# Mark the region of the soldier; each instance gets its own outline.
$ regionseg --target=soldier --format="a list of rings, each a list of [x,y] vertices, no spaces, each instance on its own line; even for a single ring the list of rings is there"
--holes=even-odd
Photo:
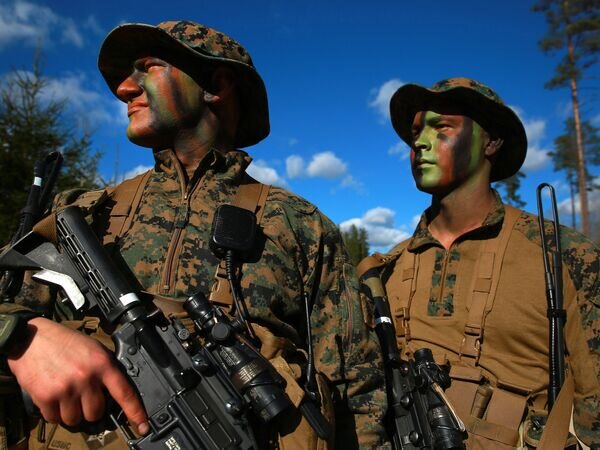
[[[504,204],[490,183],[508,178],[517,172],[525,159],[527,144],[524,127],[513,111],[505,105],[492,89],[474,80],[456,78],[438,82],[430,89],[413,84],[401,86],[391,98],[390,110],[394,129],[409,147],[412,172],[418,189],[431,195],[431,206],[424,212],[412,237],[396,246],[386,255],[376,254],[363,262],[378,267],[389,299],[399,347],[405,358],[410,358],[419,348],[431,348],[436,363],[449,367],[452,384],[447,393],[469,432],[468,449],[534,448],[538,443],[546,416],[549,362],[547,305],[542,255],[536,216]],[[574,425],[578,437],[588,445],[600,443],[600,362],[598,341],[600,310],[599,248],[576,231],[562,226],[561,232],[565,308],[567,316],[565,332],[569,375],[574,381]]]
[[[199,290],[224,303],[219,306],[233,310],[226,296],[219,296],[215,281],[220,271],[220,260],[209,247],[213,217],[218,206],[240,200],[240,186],[252,185],[261,227],[251,255],[240,267],[242,292],[253,329],[263,344],[261,351],[266,358],[297,357],[306,349],[307,327],[304,318],[304,297],[310,299],[312,332],[316,367],[323,399],[323,410],[336,420],[336,444],[341,448],[371,448],[384,444],[385,434],[380,421],[385,404],[377,345],[363,317],[354,270],[335,225],[309,202],[283,189],[261,185],[244,172],[252,159],[239,149],[258,143],[270,133],[266,89],[247,51],[237,41],[216,30],[187,20],[150,25],[124,24],[111,31],[100,48],[99,68],[111,91],[128,106],[127,138],[139,146],[152,148],[156,163],[154,169],[109,191],[87,193],[71,192],[59,196],[58,205],[75,204],[89,212],[99,238],[133,271],[145,291],[150,292],[165,312],[177,311],[182,300]],[[81,420],[98,421],[104,411],[106,389],[141,433],[149,431],[145,412],[133,389],[99,342],[50,319],[80,319],[37,293],[38,286],[28,285],[20,303],[2,305],[3,312],[30,309],[44,316],[28,320],[29,339],[4,350],[9,367],[21,387],[28,392],[47,422],[76,426]],[[280,430],[260,427],[261,447],[316,448],[317,438],[305,421],[292,414]],[[99,448],[60,429],[47,431],[48,445]],[[291,375],[301,383],[303,366],[290,364]],[[116,437],[102,434],[104,445]],[[126,448],[124,442],[113,448]]]

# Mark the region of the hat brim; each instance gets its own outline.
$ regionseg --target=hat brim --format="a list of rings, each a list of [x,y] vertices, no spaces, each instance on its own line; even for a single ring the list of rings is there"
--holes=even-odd
[[[230,67],[236,74],[240,104],[240,118],[235,145],[239,148],[254,145],[268,136],[270,128],[267,93],[263,80],[254,68],[241,62],[208,54],[194,49],[175,39],[161,29],[152,25],[138,23],[121,25],[112,30],[105,39],[100,49],[98,60],[98,68],[114,95],[121,82],[131,74],[134,60],[151,52],[157,56],[163,56],[171,63],[185,70],[190,70],[198,74],[205,68],[221,64]]]
[[[393,95],[390,102],[390,112],[393,128],[408,146],[412,146],[412,124],[415,114],[420,111],[426,111],[441,105],[451,105],[464,115],[470,117],[486,130],[495,132],[504,141],[499,154],[493,163],[490,176],[492,182],[505,179],[517,173],[525,160],[527,149],[527,139],[525,130],[522,123],[513,110],[506,106],[493,101],[471,89],[459,87],[440,92],[433,91],[422,86],[414,84],[407,84],[400,87]]]

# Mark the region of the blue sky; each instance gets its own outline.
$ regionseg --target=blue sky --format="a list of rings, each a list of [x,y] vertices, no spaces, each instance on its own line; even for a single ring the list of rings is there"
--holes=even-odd
[[[93,149],[102,150],[101,173],[108,180],[115,174],[115,156],[118,148],[118,171],[120,178],[152,164],[151,152],[128,142],[124,133],[127,122],[124,106],[111,95],[96,67],[96,57],[103,38],[113,28],[123,22],[157,23],[164,20],[194,20],[225,32],[240,41],[249,51],[268,89],[272,131],[268,139],[246,150],[255,158],[250,172],[263,182],[282,185],[317,204],[334,222],[345,227],[352,223],[368,228],[372,250],[384,250],[411,234],[416,218],[429,203],[429,197],[416,190],[409,169],[408,150],[392,129],[388,113],[389,96],[402,84],[412,82],[429,86],[441,79],[456,76],[469,76],[490,85],[522,118],[528,133],[529,147],[520,194],[531,212],[535,212],[535,187],[542,181],[554,183],[563,211],[569,194],[562,175],[554,172],[546,151],[551,150],[554,138],[564,132],[564,119],[570,115],[570,92],[566,89],[548,91],[542,86],[554,71],[557,57],[548,57],[538,50],[537,42],[546,30],[545,16],[531,12],[531,0],[430,2],[386,1],[245,1],[209,2],[105,0],[101,2],[22,0],[0,0],[0,78],[13,69],[30,69],[36,45],[41,47],[45,58],[43,72],[50,79],[45,96],[67,99],[68,113],[64,119],[75,128],[84,120],[93,131]],[[582,84],[581,97],[583,117],[600,127],[598,93],[589,82]],[[600,198],[594,195],[591,209],[600,210]],[[561,221],[570,225],[567,214]]]

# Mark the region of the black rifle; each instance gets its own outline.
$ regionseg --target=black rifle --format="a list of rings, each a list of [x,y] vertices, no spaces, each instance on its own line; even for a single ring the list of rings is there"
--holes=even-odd
[[[46,157],[35,162],[34,166],[33,181],[30,189],[25,207],[21,210],[19,224],[17,230],[11,240],[10,245],[14,244],[25,235],[30,232],[34,224],[42,217],[49,205],[50,197],[63,162],[63,155],[59,152],[50,152]],[[24,274],[22,270],[6,270],[0,276],[0,302],[7,301],[11,302],[21,289]]]
[[[179,321],[166,317],[150,302],[142,302],[136,292],[135,284],[116,268],[77,207],[68,207],[56,215],[57,247],[33,231],[0,255],[0,268],[17,268],[38,271],[32,276],[37,280],[60,285],[77,309],[97,313],[110,325],[120,325],[112,336],[116,349],[116,358],[138,392],[149,418],[150,433],[142,437],[135,436],[118,413],[111,414],[111,418],[124,434],[131,449],[149,450],[169,448],[190,449],[258,449],[249,421],[249,412],[264,422],[269,422],[293,405],[283,390],[284,381],[271,366],[240,334],[239,330],[222,313],[199,294],[194,295],[184,304],[205,342],[202,346]]]
[[[371,268],[361,276],[361,289],[366,296],[373,301],[375,317],[375,329],[379,339],[385,368],[388,403],[388,427],[393,433],[393,445],[396,450],[437,449],[456,450],[465,449],[463,441],[466,437],[464,425],[455,413],[443,392],[450,384],[450,377],[433,360],[431,350],[426,348],[416,350],[413,361],[402,360],[397,347],[395,331],[391,316],[387,299],[377,268]]]
[[[566,312],[563,307],[562,258],[560,235],[560,229],[555,194],[553,186],[547,183],[543,183],[537,186],[536,192],[538,212],[538,223],[542,250],[545,278],[549,325],[549,375],[548,398],[548,411],[551,410],[557,398],[565,378],[564,325],[566,321]],[[552,268],[549,261],[541,193],[544,188],[549,188],[553,215],[553,234],[554,248],[552,252]]]

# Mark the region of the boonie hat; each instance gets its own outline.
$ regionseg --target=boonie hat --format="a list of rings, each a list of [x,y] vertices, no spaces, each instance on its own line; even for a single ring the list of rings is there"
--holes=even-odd
[[[475,80],[467,78],[452,78],[440,81],[429,88],[415,84],[407,84],[400,87],[393,95],[390,102],[390,113],[393,126],[398,135],[410,146],[412,145],[412,123],[417,112],[428,110],[437,105],[446,104],[454,106],[464,115],[470,117],[486,130],[495,132],[503,140],[503,144],[498,155],[493,162],[490,177],[490,181],[498,181],[514,175],[520,168],[524,162],[527,150],[527,138],[523,124],[513,110],[507,106],[491,88]]]
[[[202,74],[203,68],[224,64],[231,68],[236,74],[240,104],[240,118],[235,145],[239,147],[252,146],[268,136],[270,130],[267,95],[263,80],[257,72],[249,54],[242,45],[230,37],[212,28],[190,21],[166,21],[155,26],[141,23],[131,23],[118,26],[107,35],[100,49],[98,60],[98,67],[109,87],[115,95],[118,85],[131,74],[133,60],[146,54],[164,55],[169,61],[183,68],[188,68]]]

